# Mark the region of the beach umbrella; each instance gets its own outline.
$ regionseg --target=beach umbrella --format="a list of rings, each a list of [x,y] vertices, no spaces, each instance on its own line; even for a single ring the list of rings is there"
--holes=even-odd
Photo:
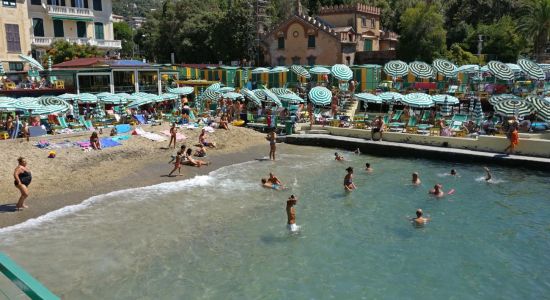
[[[127,93],[118,93],[114,95],[116,95],[120,97],[125,99],[128,102],[136,101],[141,99],[142,98],[136,95],[131,95]]]
[[[268,71],[270,72],[267,73],[273,73],[271,74],[278,73],[282,73],[287,72],[290,70],[287,68],[282,66],[278,66]]]
[[[21,97],[23,98],[18,98],[14,105],[17,109],[26,111],[31,112],[34,110],[38,110],[44,107],[39,103],[37,98],[29,97]]]
[[[269,68],[259,67],[254,69],[250,72],[253,74],[258,74],[267,73],[269,72]]]
[[[305,101],[297,95],[293,93],[289,94],[286,94],[278,95],[278,97],[281,101],[286,102],[290,104],[302,103]]]
[[[494,95],[489,98],[489,103],[492,105],[494,105],[499,102],[505,100],[520,100],[521,98],[517,96],[510,94],[497,94],[499,95]]]
[[[138,93],[133,93],[132,95],[142,98],[142,100],[144,99],[149,100],[148,103],[161,102],[165,100],[161,97],[161,96],[153,94],[141,92],[136,92]]]
[[[385,92],[378,95],[385,103],[392,103],[398,101],[402,101],[403,97],[403,95],[395,92]]]
[[[0,63],[0,76],[3,75],[5,75],[5,71],[2,63]]]
[[[511,69],[513,73],[521,73],[522,71],[521,67],[519,65],[510,63],[506,63],[507,66]]]
[[[244,95],[246,99],[248,99],[258,106],[261,106],[261,101],[253,92],[248,89],[244,88],[243,87],[240,91],[242,95]]]
[[[460,73],[476,73],[480,71],[480,66],[478,65],[471,64],[469,65],[463,65],[457,68],[457,72]]]
[[[224,94],[223,95],[224,98],[228,98],[234,101],[240,98],[242,99],[244,98],[242,94],[234,92],[228,92]]]
[[[288,94],[295,94],[294,92],[287,88],[271,88],[270,90],[275,94],[278,96]]]
[[[483,113],[482,109],[481,102],[478,98],[474,97],[472,97],[472,101],[470,109],[470,114],[472,114],[474,118],[475,119],[479,121],[480,120],[483,118]]]
[[[15,105],[16,99],[9,97],[0,97],[0,111],[15,111],[16,109]]]
[[[44,69],[41,63],[34,59],[33,57],[21,54],[19,54],[19,57],[28,63],[33,68],[35,68],[41,71],[45,70]]]
[[[168,93],[179,95],[188,95],[194,93],[194,89],[193,87],[185,86],[184,87],[170,88],[168,88]]]
[[[201,95],[201,99],[205,100],[218,101],[222,95],[222,94],[216,91],[206,89]]]
[[[452,107],[449,102],[447,97],[446,96],[441,106],[440,111],[443,116],[449,116],[451,115],[453,110]]]
[[[36,100],[42,107],[32,110],[32,113],[38,115],[42,115],[58,113],[63,113],[69,110],[69,104],[64,100],[54,96],[43,96],[36,99]]]
[[[308,94],[309,98],[314,105],[318,105],[323,106],[328,105],[331,103],[332,97],[332,92],[328,89],[326,87],[318,86],[311,89]]]
[[[89,93],[81,93],[83,94],[78,94],[76,100],[82,103],[97,103],[98,99],[97,96],[94,95]]]
[[[275,103],[278,106],[282,106],[282,104],[276,94],[267,89],[257,89],[252,92],[258,97],[258,98],[262,100],[262,101]]]
[[[215,83],[211,85],[205,90],[210,91],[208,90],[213,91],[217,91],[222,87],[221,83]]]
[[[170,101],[177,100],[181,97],[177,94],[169,93],[165,93],[160,95],[162,98],[162,99],[166,101],[166,100]]]
[[[45,106],[55,105],[60,106],[67,106],[68,108],[69,104],[66,101],[61,98],[54,96],[42,96],[38,98],[36,98],[36,100],[37,102],[42,105]]]
[[[366,103],[373,103],[380,104],[384,102],[382,98],[379,96],[369,93],[359,93],[354,95],[355,98],[362,101]]]
[[[76,94],[67,93],[63,94],[58,96],[58,97],[64,100],[68,101],[72,100],[76,100],[78,99],[78,95]]]
[[[528,77],[537,80],[545,80],[546,76],[544,71],[539,65],[532,61],[527,59],[520,59],[516,62],[522,70],[526,73]]]
[[[309,73],[315,75],[321,75],[325,74],[328,75],[330,74],[330,70],[326,68],[318,66],[316,67],[314,67],[309,70]]]
[[[47,60],[48,66],[48,71],[52,72],[50,71],[52,71],[52,67],[53,63],[52,62],[51,56],[52,55],[48,56],[48,62]]]
[[[531,103],[523,100],[513,100],[504,100],[497,103],[493,106],[494,110],[498,113],[505,116],[513,116],[520,117],[528,115],[533,112],[534,108]]]
[[[526,96],[525,101],[529,102],[534,108],[539,116],[546,122],[550,122],[550,98],[544,98],[536,96]]]
[[[392,77],[400,77],[407,76],[407,75],[409,71],[409,65],[406,63],[402,61],[398,60],[393,60],[391,61],[390,61],[384,65],[384,72]]]
[[[219,93],[223,93],[234,92],[235,90],[235,88],[231,87],[222,87],[216,91]]]
[[[510,68],[509,66],[501,62],[497,61],[490,61],[486,66],[489,72],[494,76],[499,79],[504,80],[513,80],[514,78],[514,73]]]
[[[459,104],[459,99],[456,97],[450,95],[442,94],[438,94],[433,96],[432,95],[432,99],[435,104],[442,104],[446,101],[449,105],[455,105]]]
[[[425,108],[432,107],[434,104],[433,100],[432,100],[430,95],[423,93],[410,93],[412,94],[408,94],[403,97],[402,102],[412,107],[421,108]]]
[[[334,64],[331,69],[331,73],[336,79],[346,81],[351,80],[353,77],[353,73],[351,69],[347,66],[343,64]]]
[[[446,77],[455,77],[457,74],[458,68],[454,64],[447,60],[443,59],[435,59],[432,64],[433,67],[435,71],[442,75]]]
[[[433,68],[429,65],[427,63],[418,61],[414,61],[409,64],[409,69],[412,74],[419,78],[430,78],[435,77],[435,73]]]
[[[303,67],[299,65],[292,65],[290,68],[291,71],[297,75],[297,76],[306,78],[310,78],[311,76],[307,70]]]

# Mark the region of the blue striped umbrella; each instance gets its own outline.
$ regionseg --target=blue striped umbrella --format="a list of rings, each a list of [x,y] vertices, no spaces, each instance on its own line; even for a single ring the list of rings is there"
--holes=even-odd
[[[239,99],[243,99],[244,98],[242,94],[233,92],[228,92],[222,95],[224,96],[222,97],[230,99],[234,101]]]
[[[494,95],[489,98],[489,103],[492,105],[494,105],[499,102],[505,100],[521,100],[521,98],[512,94],[497,94],[499,95]]]
[[[398,101],[402,101],[403,97],[403,95],[395,92],[385,92],[378,95],[385,103],[392,103]]]
[[[331,69],[331,73],[336,79],[345,81],[350,80],[353,78],[353,73],[351,69],[347,66],[343,64],[334,64]]]
[[[534,108],[539,116],[546,122],[550,122],[550,98],[545,98],[531,95],[531,96],[526,96],[525,101],[529,102]]]
[[[245,97],[247,99],[251,101],[258,106],[261,106],[261,101],[253,92],[248,89],[244,88],[243,87],[240,91]]]
[[[253,74],[259,74],[268,73],[270,69],[262,67],[259,67],[254,69],[250,72]]]
[[[313,75],[321,75],[325,74],[328,75],[330,74],[330,70],[326,68],[318,66],[319,67],[314,67],[309,70],[309,73]]]
[[[299,65],[292,65],[290,68],[291,71],[297,75],[297,76],[306,78],[310,78],[311,76],[307,70],[303,67]]]
[[[168,88],[168,92],[172,94],[181,95],[188,95],[194,93],[194,89],[193,87],[185,86],[184,87],[172,88]]]
[[[513,80],[514,78],[514,73],[509,66],[501,62],[497,61],[490,61],[487,65],[488,71],[494,76],[499,79],[504,80]]]
[[[290,103],[291,104],[302,103],[305,101],[297,95],[292,93],[293,94],[286,94],[278,95],[279,99],[284,102]]]
[[[545,80],[546,76],[544,71],[539,65],[532,61],[527,59],[520,59],[516,62],[522,70],[531,78],[537,80]]]
[[[402,61],[398,60],[394,60],[390,61],[384,65],[384,73],[394,78],[407,76],[408,72],[409,72],[409,68],[408,64]]]
[[[450,95],[442,94],[438,94],[433,96],[432,95],[432,99],[435,104],[442,104],[446,101],[448,105],[455,105],[459,104],[459,99],[456,97]]]
[[[442,75],[446,77],[456,77],[458,69],[453,63],[447,60],[443,59],[435,59],[432,64],[433,67],[435,71]]]
[[[359,100],[363,101],[367,103],[373,103],[380,104],[384,102],[384,100],[379,96],[369,93],[357,93],[359,94],[355,94],[354,97]]]
[[[433,100],[432,100],[430,95],[423,93],[410,93],[412,94],[408,94],[403,97],[402,102],[412,107],[421,108],[425,108],[432,107],[434,104]]]
[[[496,112],[504,116],[513,116],[520,117],[528,115],[532,113],[534,108],[531,103],[524,100],[504,100],[495,104],[493,107]]]
[[[205,90],[210,91],[217,91],[222,87],[221,83],[215,83],[211,85]]]
[[[412,74],[419,78],[430,78],[435,77],[435,73],[432,67],[426,63],[418,61],[414,61],[409,64],[409,69]]]
[[[278,96],[288,94],[295,94],[294,92],[287,88],[271,88],[270,90],[275,94]]]
[[[82,103],[96,103],[98,102],[98,98],[94,95],[89,93],[83,93],[78,95],[77,100],[78,101]]]
[[[331,103],[332,97],[332,92],[328,89],[324,87],[320,86],[318,86],[311,89],[308,94],[309,98],[314,105],[318,105],[323,106],[328,105]]]

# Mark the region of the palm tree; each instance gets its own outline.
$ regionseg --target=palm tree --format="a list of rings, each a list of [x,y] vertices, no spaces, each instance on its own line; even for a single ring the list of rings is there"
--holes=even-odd
[[[541,59],[544,53],[548,43],[550,34],[550,0],[529,0],[523,8],[522,11],[522,16],[519,22],[518,29],[526,35],[526,37],[532,40],[534,45],[534,53],[536,59]]]

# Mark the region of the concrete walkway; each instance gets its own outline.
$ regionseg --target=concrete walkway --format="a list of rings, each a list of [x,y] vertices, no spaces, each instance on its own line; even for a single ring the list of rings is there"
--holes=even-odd
[[[455,162],[480,163],[496,164],[517,167],[546,171],[550,171],[550,159],[535,157],[516,155],[507,155],[500,153],[496,153],[441,147],[382,141],[374,141],[357,138],[337,136],[325,134],[295,134],[284,137],[284,142],[290,144],[315,146],[346,149],[352,151],[359,148],[362,153],[384,156],[392,156],[409,157],[431,159],[437,159]]]

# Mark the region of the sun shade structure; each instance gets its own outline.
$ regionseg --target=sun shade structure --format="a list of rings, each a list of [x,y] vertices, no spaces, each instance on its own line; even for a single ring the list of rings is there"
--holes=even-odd
[[[242,95],[244,95],[246,99],[247,99],[251,101],[258,106],[261,106],[261,101],[253,92],[248,89],[244,88],[243,87],[240,91]]]
[[[432,64],[432,65],[436,72],[446,77],[455,77],[457,74],[458,70],[457,66],[450,62],[450,61],[443,59],[435,59]]]
[[[297,75],[297,76],[306,78],[310,78],[311,76],[307,70],[303,67],[299,65],[292,65],[290,68],[291,71]]]
[[[57,97],[68,101],[72,100],[76,100],[78,99],[78,95],[76,94],[67,93],[63,94]]]
[[[422,78],[430,78],[434,77],[435,73],[432,67],[426,63],[418,61],[414,61],[409,64],[409,69],[411,73],[417,77]]]
[[[259,67],[254,69],[250,72],[253,74],[256,74],[269,73],[270,70],[267,68],[261,67]]]
[[[407,76],[407,75],[409,71],[409,65],[406,63],[402,61],[398,60],[392,60],[394,61],[390,61],[384,65],[384,72],[392,77],[400,77]]]
[[[516,62],[522,70],[526,73],[528,77],[533,79],[536,80],[545,80],[546,76],[544,71],[539,65],[532,61],[527,59],[520,59]]]
[[[544,98],[536,96],[526,96],[525,101],[529,102],[534,108],[539,116],[546,122],[550,122],[550,98]]]
[[[221,98],[220,97],[222,94],[214,90],[212,90],[206,89],[201,95],[202,99],[205,99],[213,101],[217,101]]]
[[[185,87],[172,88],[168,88],[168,92],[172,94],[181,95],[186,95],[194,93],[194,89],[193,87],[183,86]]]
[[[305,101],[297,95],[295,94],[281,94],[283,95],[278,95],[279,99],[284,102],[286,102],[291,104],[302,103]]]
[[[295,94],[294,92],[289,89],[285,88],[271,88],[270,90],[275,94],[278,96],[288,94]]]
[[[430,107],[434,105],[434,103],[431,96],[427,94],[423,93],[413,93],[405,95],[401,101],[406,104],[412,107],[421,108],[426,108]]]
[[[385,103],[392,103],[397,101],[401,101],[403,99],[403,95],[395,92],[385,92],[378,95]]]
[[[15,105],[16,99],[8,97],[0,97],[0,111],[2,112],[11,111],[15,111],[16,109]]]
[[[507,65],[501,62],[497,61],[490,61],[487,65],[488,71],[492,74],[498,79],[505,80],[513,80],[514,78],[514,73],[511,68]]]
[[[330,70],[326,68],[322,67],[314,67],[309,70],[310,75],[311,74],[316,75],[321,75],[325,74],[328,75],[330,74]]]
[[[78,96],[76,100],[81,103],[91,103],[91,104],[99,102],[97,96],[94,95],[89,93],[81,93],[83,94],[78,94]]]
[[[532,104],[526,101],[522,100],[514,100],[508,99],[510,100],[504,100],[497,103],[493,106],[494,110],[498,113],[505,116],[513,116],[520,117],[528,115],[533,112],[533,108]]]
[[[432,101],[436,104],[442,104],[445,102],[450,105],[455,105],[459,104],[459,100],[457,97],[449,95],[443,94],[438,94],[433,96],[432,97]]]
[[[343,64],[336,64],[332,66],[331,70],[331,74],[336,78],[339,80],[348,81],[346,80],[351,80],[353,77],[353,73],[351,69],[347,66]]]
[[[475,73],[480,72],[480,66],[478,65],[471,64],[469,65],[463,65],[457,68],[457,72],[462,73]]]
[[[332,97],[332,92],[328,89],[324,87],[320,86],[318,86],[311,89],[308,94],[310,101],[315,105],[323,106],[328,105],[331,103]]]
[[[499,95],[494,95],[489,98],[489,103],[492,105],[494,105],[499,102],[505,100],[521,100],[521,98],[517,96],[510,94],[497,94]]]
[[[19,57],[31,65],[32,67],[37,69],[43,71],[44,69],[41,63],[36,60],[30,56],[19,54]]]
[[[382,98],[379,96],[369,93],[357,93],[359,94],[355,94],[354,97],[359,100],[369,103],[375,103],[380,104],[384,102]]]

